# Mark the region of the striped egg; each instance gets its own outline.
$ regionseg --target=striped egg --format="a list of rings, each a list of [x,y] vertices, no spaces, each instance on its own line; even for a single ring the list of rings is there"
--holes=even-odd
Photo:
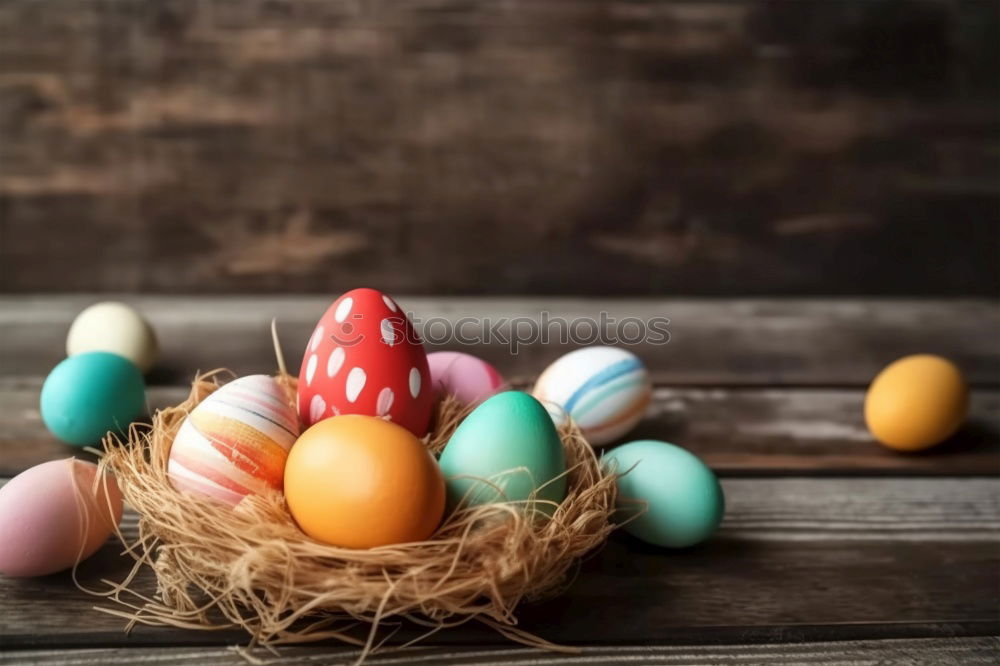
[[[285,464],[288,452],[300,432],[294,407],[275,380],[267,375],[251,375],[234,380],[211,394],[192,410],[180,427],[171,446],[168,470],[171,481],[177,489],[197,493],[234,506],[246,495],[282,490]]]
[[[557,425],[561,425],[569,415],[580,428],[588,441],[595,446],[606,444],[624,435],[640,421],[651,398],[651,383],[648,371],[635,355],[621,348],[604,346],[594,346],[579,349],[562,356],[548,367],[537,380],[532,395],[544,405]]]

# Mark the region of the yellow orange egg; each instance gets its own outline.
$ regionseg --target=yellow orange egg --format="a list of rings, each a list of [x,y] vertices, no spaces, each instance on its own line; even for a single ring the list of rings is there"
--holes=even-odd
[[[365,415],[340,415],[318,422],[300,436],[289,453],[284,474],[284,490],[290,511],[301,529],[313,538],[331,545],[359,549],[428,539],[433,534],[443,515],[445,503],[445,486],[442,474],[432,455],[410,431],[392,422]]]
[[[939,443],[951,436],[961,424],[967,412],[968,396],[967,386],[959,370],[952,362],[938,356],[922,354],[905,357],[890,364],[877,375],[870,386],[865,399],[865,417],[869,430],[876,439],[887,447],[900,451],[919,451]]]

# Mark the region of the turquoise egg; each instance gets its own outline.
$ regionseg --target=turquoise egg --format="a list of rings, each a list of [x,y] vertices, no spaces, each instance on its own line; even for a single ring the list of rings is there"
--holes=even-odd
[[[642,540],[655,545],[674,548],[690,546],[705,540],[718,528],[724,513],[724,494],[716,476],[699,458],[682,448],[666,442],[653,440],[640,440],[624,444],[606,453],[601,461],[607,470],[623,475],[617,480],[619,517],[624,520],[631,518],[644,506],[648,509],[636,518],[625,524],[623,529]]]
[[[446,479],[449,506],[454,507],[464,500],[470,504],[484,504],[498,502],[528,500],[537,489],[535,498],[555,502],[563,500],[566,493],[565,456],[559,436],[547,411],[536,399],[524,392],[506,391],[487,399],[466,417],[455,431],[441,454],[439,462]],[[538,509],[550,514],[554,508],[550,505],[539,505]]]
[[[40,408],[42,419],[51,433],[64,442],[80,446],[97,444],[108,431],[123,432],[142,412],[145,402],[145,388],[142,374],[135,365],[123,357],[107,352],[88,352],[66,358],[51,371],[43,385],[40,398]]]

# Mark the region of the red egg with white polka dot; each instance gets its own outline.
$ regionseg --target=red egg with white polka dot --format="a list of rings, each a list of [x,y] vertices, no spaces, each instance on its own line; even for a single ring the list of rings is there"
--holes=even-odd
[[[429,377],[427,357],[421,341],[406,315],[392,298],[375,289],[359,288],[346,293],[334,302],[320,319],[307,343],[298,380],[298,403],[300,419],[307,427],[326,418],[342,414],[360,414],[384,418],[403,426],[420,438],[427,433],[435,396]]]

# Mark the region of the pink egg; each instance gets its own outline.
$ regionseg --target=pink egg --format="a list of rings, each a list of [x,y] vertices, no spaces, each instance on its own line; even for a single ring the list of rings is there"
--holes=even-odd
[[[504,379],[492,365],[474,356],[460,352],[443,351],[430,353],[427,358],[433,385],[440,395],[453,394],[462,402],[468,404],[475,404],[495,394],[504,383]]]
[[[14,577],[46,575],[69,568],[96,552],[121,520],[123,508],[122,496],[113,477],[106,476],[106,493],[104,484],[94,485],[98,467],[92,463],[70,458],[40,464],[19,474],[0,489],[0,573]]]

